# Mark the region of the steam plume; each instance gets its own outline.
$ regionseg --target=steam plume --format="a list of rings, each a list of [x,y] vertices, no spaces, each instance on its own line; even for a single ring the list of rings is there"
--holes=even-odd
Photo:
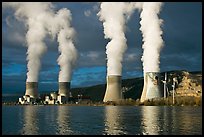
[[[124,2],[102,2],[100,6],[101,9],[97,15],[99,16],[100,21],[104,22],[103,23],[105,38],[112,40],[107,44],[106,48],[107,60],[107,74],[110,75],[121,75],[122,71],[122,67],[123,55],[127,48],[126,41],[127,41],[125,35],[125,24],[127,20],[130,16],[131,15],[133,10],[134,10],[134,5],[133,7],[130,3]]]
[[[71,19],[71,14],[69,10],[63,9],[61,10],[60,10],[58,15],[61,17],[60,22],[61,30],[59,31],[58,38],[59,46],[59,50],[61,53],[57,61],[60,66],[61,71],[59,73],[59,82],[68,82],[71,80],[71,76],[72,68],[74,65],[77,58],[77,52],[75,47],[74,46],[73,40],[75,32],[73,28],[72,28],[70,24],[72,17]]]
[[[27,82],[37,82],[40,68],[41,64],[41,59],[42,55],[46,52],[47,48],[44,42],[45,37],[49,33],[54,39],[56,35],[58,35],[59,49],[61,54],[57,60],[61,70],[59,74],[59,82],[65,82],[70,81],[71,77],[71,70],[76,60],[77,56],[77,52],[74,46],[73,41],[74,36],[75,32],[73,28],[71,27],[70,23],[72,19],[71,16],[71,12],[66,9],[60,9],[56,15],[54,12],[52,3],[47,3],[43,2],[41,3],[37,2],[33,3],[25,2],[22,3],[18,2],[14,2],[12,3],[3,3],[3,7],[12,7],[15,11],[15,17],[19,20],[24,22],[28,29],[26,36],[26,41],[28,49],[27,52],[27,58],[28,62],[27,66],[28,70],[27,75]]]
[[[26,41],[28,49],[27,50],[27,62],[28,60],[27,69],[28,69],[27,76],[27,82],[37,82],[38,80],[39,71],[41,64],[40,60],[42,56],[46,51],[47,49],[43,40],[46,36],[46,32],[44,28],[43,21],[43,20],[46,16],[46,13],[49,8],[50,8],[51,4],[49,3],[28,3],[30,2],[24,3],[18,3],[14,2],[16,3],[4,3],[4,7],[5,6],[11,7],[15,9],[15,16],[19,21],[23,21],[28,29],[27,33],[26,34]]]
[[[144,42],[142,47],[144,50],[143,55],[141,60],[143,61],[143,66],[144,72],[159,72],[160,70],[159,66],[160,62],[159,60],[161,48],[163,47],[162,32],[161,28],[160,27],[162,23],[162,21],[163,20],[159,19],[158,15],[160,11],[162,4],[161,2],[144,2],[143,4],[142,11],[140,16],[141,18],[141,22],[140,20],[141,27],[140,29],[142,33],[143,37],[143,42]]]

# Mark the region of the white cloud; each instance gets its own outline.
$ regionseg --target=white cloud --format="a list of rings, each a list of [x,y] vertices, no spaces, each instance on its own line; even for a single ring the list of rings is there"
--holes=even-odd
[[[90,51],[87,55],[87,57],[91,58],[93,60],[99,57],[99,54],[98,53],[94,51]]]
[[[97,3],[97,4],[93,6],[93,11],[99,12],[97,11],[99,11],[99,7],[100,5],[99,4],[101,3]]]
[[[8,16],[7,18],[6,16],[5,22],[6,20],[6,24],[10,27],[12,27],[11,23],[10,22],[10,16]]]
[[[91,15],[91,11],[90,10],[86,10],[85,12],[84,10],[84,14],[87,18],[88,17]]]
[[[16,32],[12,34],[14,35],[10,36],[14,38],[12,39],[17,42],[21,43],[25,42],[25,36],[22,36],[24,35],[17,33],[19,32]]]
[[[5,39],[3,40],[7,40],[6,39],[12,43],[16,43],[16,45],[19,45],[20,42],[21,46],[24,45],[25,45],[25,38],[24,34],[17,32],[19,31],[14,31],[12,32],[8,32],[6,36],[6,34],[3,34]]]
[[[137,57],[138,58],[136,54],[137,53],[128,53],[130,54],[125,54],[125,61],[136,61]]]

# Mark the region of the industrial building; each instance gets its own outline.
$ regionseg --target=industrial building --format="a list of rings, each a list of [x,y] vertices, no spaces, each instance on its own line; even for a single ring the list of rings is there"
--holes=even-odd
[[[36,99],[32,97],[29,96],[29,95],[25,95],[21,98],[19,98],[19,104],[34,104]]]
[[[67,103],[71,92],[70,91],[70,82],[59,82],[59,91],[58,93],[52,92],[49,96],[45,96],[45,100],[42,102],[45,104],[63,104]],[[26,82],[26,90],[25,95],[21,98],[19,98],[19,104],[34,104],[37,98],[38,99],[39,99],[38,94],[38,83],[36,82]]]

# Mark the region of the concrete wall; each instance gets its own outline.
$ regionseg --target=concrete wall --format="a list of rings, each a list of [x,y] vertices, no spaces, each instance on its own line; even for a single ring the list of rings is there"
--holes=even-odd
[[[109,75],[107,78],[107,85],[105,95],[103,101],[103,102],[112,101],[117,101],[121,99],[122,99],[121,90],[121,76],[115,75]]]
[[[38,82],[26,82],[26,91],[25,95],[28,95],[33,98],[37,98],[38,96]]]
[[[146,72],[144,75],[144,83],[142,95],[140,101],[140,102],[144,102],[145,100],[159,97],[162,97],[162,94],[160,82],[161,81],[160,78],[160,73],[156,72]],[[157,80],[156,78],[157,76]]]
[[[70,82],[59,82],[59,94],[62,96],[68,97],[69,96],[70,86]]]

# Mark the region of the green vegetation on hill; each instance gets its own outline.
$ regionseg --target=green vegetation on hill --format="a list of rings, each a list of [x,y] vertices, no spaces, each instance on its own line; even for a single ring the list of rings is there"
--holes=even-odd
[[[143,82],[144,84],[143,77],[138,77],[140,78],[124,79],[122,81],[122,88],[123,94],[125,99],[130,99],[130,98],[134,100],[139,99],[141,96],[143,88]],[[97,85],[89,87],[79,88],[75,88],[71,89],[72,94],[73,96],[77,96],[78,94],[82,94],[83,96],[87,96],[91,98],[92,101],[103,101],[103,96],[104,98],[106,88],[106,84],[100,84],[102,85]],[[202,86],[202,72],[198,71],[194,72],[188,72],[185,70],[177,70],[173,71],[169,71],[167,72],[167,76],[169,80],[168,86],[169,90],[173,90],[172,89],[171,85],[173,84],[173,80],[172,82],[173,77],[177,77],[178,81],[178,83],[181,83],[183,78],[187,72],[188,73],[189,73],[191,78],[195,79],[193,80],[195,81]],[[161,80],[164,80],[164,72],[161,72]]]
[[[106,84],[101,84],[103,85],[97,85],[89,87],[81,88],[75,88],[71,89],[72,96],[76,96],[75,97],[79,94],[81,94],[86,97],[91,97],[89,98],[93,101],[102,101],[105,94]]]
[[[135,100],[139,98],[140,98],[141,94],[142,94],[143,86],[144,80],[143,82],[143,77],[141,78],[128,79],[122,80],[122,87],[125,87],[127,89],[124,93],[124,95],[123,93],[125,99],[131,98]]]
[[[139,99],[142,92],[143,84],[143,78],[134,78],[132,79],[128,79],[122,80],[122,86],[124,90],[124,98],[131,98],[136,100],[138,97]],[[103,101],[103,100],[105,93],[106,88],[106,84],[100,84],[102,85],[97,85],[89,87],[81,88],[75,88],[71,89],[72,94],[73,96],[77,96],[78,94],[82,94],[83,96],[87,96],[91,98],[92,101]]]

